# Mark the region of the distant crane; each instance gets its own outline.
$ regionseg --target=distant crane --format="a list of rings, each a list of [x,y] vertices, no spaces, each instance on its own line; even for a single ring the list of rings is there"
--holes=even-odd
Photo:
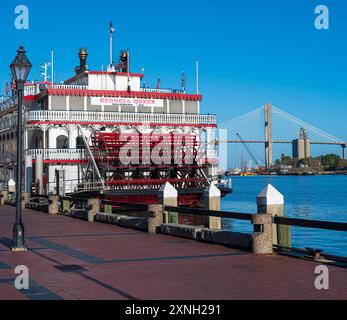
[[[256,164],[260,169],[261,165],[255,156],[253,152],[252,152],[244,141],[244,140],[239,133],[236,133],[237,136],[244,147],[248,153],[251,157],[255,164]]]

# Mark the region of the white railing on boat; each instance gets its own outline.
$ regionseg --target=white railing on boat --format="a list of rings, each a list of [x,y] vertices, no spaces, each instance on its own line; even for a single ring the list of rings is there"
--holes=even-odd
[[[3,163],[7,163],[16,161],[16,154],[13,152],[4,152],[6,153],[1,153],[0,156],[0,162]]]
[[[26,154],[31,156],[34,161],[36,159],[38,154],[40,154],[43,156],[43,160],[81,160],[85,159],[85,150],[83,149],[30,149],[26,151]]]
[[[170,114],[148,113],[135,113],[113,112],[97,112],[75,111],[40,111],[30,111],[26,113],[26,121],[29,122],[35,121],[68,122],[74,122],[78,123],[82,122],[91,123],[95,122],[108,123],[124,123],[125,125],[128,123],[142,123],[175,124],[207,125],[216,125],[216,115],[186,114]]]
[[[180,89],[169,89],[147,88],[141,88],[140,90],[141,92],[158,93],[169,93],[184,94],[185,92],[184,90]]]
[[[0,118],[0,132],[1,132],[8,129],[13,127],[16,126],[17,122],[17,120],[16,116],[12,115],[14,116],[7,116]]]
[[[69,90],[87,90],[88,88],[88,86],[84,85],[72,85],[58,84],[60,85],[55,84],[53,85],[47,85],[46,88],[49,89]]]

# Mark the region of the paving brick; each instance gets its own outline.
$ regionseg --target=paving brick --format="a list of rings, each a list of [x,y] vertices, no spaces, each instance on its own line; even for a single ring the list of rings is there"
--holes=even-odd
[[[54,299],[210,299],[218,300],[223,299],[347,299],[347,270],[330,266],[330,290],[318,291],[314,286],[316,263],[277,255],[269,255],[261,256],[215,244],[206,243],[159,234],[154,235],[109,224],[93,223],[58,215],[52,216],[25,209],[23,217],[28,248],[26,253],[12,253],[8,248],[11,242],[15,208],[0,205],[0,299],[29,299],[33,300]],[[29,291],[19,291],[14,288],[14,267],[21,264],[27,265],[30,271],[31,287]],[[78,267],[63,271],[65,265],[73,265]]]

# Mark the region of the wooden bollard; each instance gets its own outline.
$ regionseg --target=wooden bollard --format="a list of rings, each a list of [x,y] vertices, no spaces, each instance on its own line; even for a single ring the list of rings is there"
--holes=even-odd
[[[178,193],[176,189],[168,182],[166,182],[166,184],[160,188],[158,197],[159,199],[159,204],[176,207],[178,203],[177,199],[178,197]],[[166,223],[174,223],[178,224],[179,222],[179,217],[178,213],[166,212],[164,212],[163,222]]]
[[[269,183],[261,192],[257,197],[257,213],[268,213],[271,217],[278,216],[284,216],[284,196]],[[291,230],[290,226],[288,226],[273,224],[272,228],[273,240],[273,244],[289,247],[291,246]]]
[[[88,199],[88,207],[89,205],[88,212],[88,221],[90,222],[94,222],[94,218],[96,215],[96,214],[100,212],[100,202],[99,198],[92,198]]]
[[[48,214],[54,215],[59,213],[59,196],[57,195],[49,195],[48,197],[49,203],[48,210]]]
[[[148,233],[156,234],[157,232],[164,220],[163,211],[163,205],[158,204],[148,205],[148,211],[152,213],[152,215],[148,220]]]
[[[212,184],[207,188],[206,188],[203,195],[204,201],[204,209],[209,210],[213,210],[220,211],[221,207],[221,193],[219,189],[213,184]],[[208,228],[212,229],[221,230],[222,226],[221,219],[220,217],[208,217],[208,222],[207,220]]]

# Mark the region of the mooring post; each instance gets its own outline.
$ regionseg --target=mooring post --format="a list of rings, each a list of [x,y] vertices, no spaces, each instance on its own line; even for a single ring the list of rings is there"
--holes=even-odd
[[[221,203],[220,199],[221,197],[221,193],[219,189],[213,184],[210,185],[210,186],[205,189],[203,194],[204,202],[204,209],[209,210],[213,210],[220,211],[221,207]],[[221,225],[221,218],[219,217],[208,217],[208,222],[207,220],[208,228],[213,229],[221,230],[222,226]]]
[[[161,225],[164,221],[163,214],[163,205],[159,204],[150,204],[152,205],[148,205],[148,211],[152,213],[152,215],[148,220],[148,233],[156,234]]]
[[[1,205],[4,205],[6,200],[8,200],[9,192],[7,191],[2,191],[1,194]]]
[[[99,198],[92,198],[88,199],[88,221],[90,222],[94,222],[94,218],[96,214],[100,212],[100,202]]]
[[[257,197],[257,213],[265,213],[271,215],[271,217],[278,216],[284,216],[284,196],[276,189],[269,183],[260,193]],[[273,223],[272,229],[273,237],[273,244],[289,247],[291,246],[291,231],[290,226],[278,225]]]
[[[179,222],[179,217],[178,213],[166,212],[164,211],[164,207],[165,205],[169,206],[173,206],[177,207],[178,201],[178,193],[176,189],[168,182],[166,182],[165,185],[160,188],[158,197],[159,201],[160,202],[158,203],[163,205],[163,222],[166,223],[174,223],[178,224]]]
[[[57,195],[49,195],[48,198],[49,202],[48,213],[52,215],[58,214],[59,212],[59,196]]]
[[[15,181],[11,178],[8,182],[8,192],[11,193],[15,193],[16,191],[16,185]]]

